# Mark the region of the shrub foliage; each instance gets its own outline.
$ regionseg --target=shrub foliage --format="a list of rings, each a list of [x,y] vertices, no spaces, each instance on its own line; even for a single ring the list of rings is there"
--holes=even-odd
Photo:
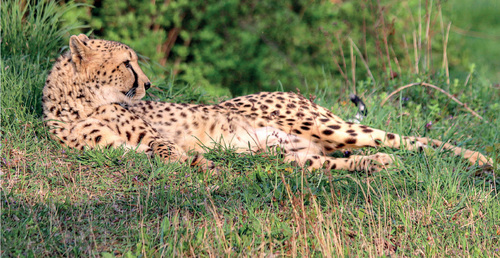
[[[386,74],[397,70],[397,66],[415,66],[413,51],[413,40],[418,40],[418,48],[425,48],[427,40],[434,40],[431,36],[416,30],[422,25],[425,30],[425,17],[416,16],[419,12],[436,9],[436,5],[425,6],[414,0],[401,2],[387,1],[325,1],[293,0],[276,1],[245,0],[211,1],[192,0],[152,1],[130,0],[126,1],[102,0],[86,0],[91,6],[74,10],[66,14],[67,22],[89,24],[95,37],[126,42],[140,53],[167,68],[166,74],[172,72],[178,79],[201,86],[211,92],[223,93],[229,91],[235,96],[256,91],[284,89],[288,90],[340,86],[340,82],[349,83],[355,79],[369,78],[368,69],[375,75]],[[433,15],[429,21],[437,25],[439,16],[438,11],[428,12]],[[430,57],[421,51],[416,59],[421,60]],[[352,75],[351,61],[355,59],[356,76]],[[324,83],[333,76],[339,80],[333,82]],[[427,69],[428,61],[417,64]],[[432,43],[441,51],[440,42]],[[436,41],[442,41],[442,37],[436,37]]]

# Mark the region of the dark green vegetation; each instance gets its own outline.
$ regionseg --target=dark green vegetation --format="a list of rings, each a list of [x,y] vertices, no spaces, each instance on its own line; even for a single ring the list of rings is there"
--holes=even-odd
[[[291,0],[275,1],[211,0],[149,1],[81,0],[96,7],[89,6],[71,10],[64,16],[67,25],[76,23],[89,25],[84,28],[71,31],[75,34],[92,32],[92,36],[124,42],[149,59],[156,77],[173,75],[180,81],[198,86],[214,95],[240,95],[260,91],[329,89],[353,80],[351,76],[354,61],[357,81],[370,78],[369,71],[375,75],[384,75],[380,79],[402,72],[436,72],[442,68],[443,58],[443,47],[448,41],[447,60],[454,74],[466,76],[472,63],[493,75],[497,70],[483,66],[479,62],[487,61],[498,65],[500,54],[497,49],[498,40],[476,38],[487,42],[479,47],[468,41],[464,44],[460,41],[457,26],[463,30],[477,30],[494,38],[490,33],[499,35],[499,15],[492,14],[499,8],[489,8],[498,4],[496,0],[473,1],[469,0],[447,1],[442,7],[431,1],[410,0],[406,1],[376,1],[368,0],[346,1],[329,1]],[[481,7],[475,16],[466,14],[476,6]],[[448,35],[448,26],[451,21],[453,25]],[[497,84],[500,80],[498,73],[495,78]],[[472,27],[468,24],[477,24],[480,28]]]
[[[457,38],[458,48],[463,49],[463,52],[456,56],[456,61],[462,67],[469,67],[473,64],[479,68],[479,74],[490,79],[495,83],[499,84],[500,80],[500,49],[498,45],[500,41],[500,17],[499,13],[500,7],[500,2],[493,0],[482,0],[476,1],[462,0],[456,1],[447,1],[445,11],[446,15],[454,22],[451,28],[452,34]],[[462,69],[458,69],[456,75],[465,77]]]
[[[368,151],[395,152],[403,162],[398,166],[371,176],[341,171],[307,171],[281,162],[275,154],[239,155],[222,146],[208,152],[207,157],[216,161],[221,168],[218,174],[201,173],[180,164],[164,164],[161,160],[122,150],[75,151],[62,148],[50,140],[41,122],[40,94],[48,70],[67,38],[68,22],[62,28],[60,17],[86,10],[73,5],[40,4],[24,8],[16,1],[7,1],[1,5],[2,42],[1,47],[1,152],[1,256],[140,256],[279,255],[320,255],[378,256],[393,254],[397,256],[490,256],[499,255],[500,211],[498,170],[488,171],[472,168],[461,159],[444,152],[428,151],[416,153],[386,149]],[[434,34],[431,47],[408,48],[409,54],[391,43],[389,49],[411,63],[390,63],[399,76],[393,79],[379,67],[385,59],[377,57],[377,48],[370,49],[373,79],[357,79],[356,89],[364,98],[370,110],[369,117],[363,121],[367,125],[402,134],[423,135],[446,140],[468,148],[480,151],[499,161],[499,89],[475,71],[464,76],[448,77],[446,70],[460,71],[460,62],[442,66],[444,34]],[[348,81],[336,75],[335,64],[323,64],[326,71],[319,82],[309,81],[310,89],[315,88],[316,101],[346,119],[355,113],[355,108],[345,101],[353,80],[349,45],[344,45],[345,66],[336,51],[322,54],[322,58],[336,58]],[[181,81],[166,79],[155,69],[149,74],[158,86],[149,97],[167,101],[212,103],[220,100],[205,93],[202,69],[187,85],[188,72]],[[424,81],[443,88],[483,116],[484,120],[479,119],[441,93],[417,86],[402,91],[381,107],[382,100],[397,87],[416,81]],[[359,10],[357,4],[349,3],[338,7],[325,4],[318,15],[344,11],[353,14]],[[421,9],[423,19],[432,9],[432,31],[440,32],[438,5]],[[303,33],[322,46],[337,42],[333,33],[325,38],[304,29]],[[107,38],[123,40],[141,50],[140,42],[132,44],[137,38],[106,32]],[[363,78],[367,72],[358,56],[354,70]],[[247,64],[240,70],[253,69],[260,73],[267,73],[264,66]],[[213,18],[217,28],[221,27],[223,15],[215,15],[209,19],[205,18],[206,27]],[[296,44],[305,47],[304,42],[296,43],[284,33],[281,44]],[[233,59],[223,56],[225,49],[211,50],[221,61]],[[448,44],[448,59],[456,58],[452,53],[464,52]],[[303,80],[295,79],[293,87],[308,88]],[[270,66],[279,57],[263,55]],[[252,45],[250,41],[240,43],[258,49],[262,42]],[[417,34],[417,42],[427,42],[426,36]],[[302,54],[307,62],[313,62],[313,56]],[[301,68],[320,71],[316,65]],[[155,54],[144,51],[143,55],[157,58]],[[434,56],[433,62],[426,62],[426,56]],[[404,9],[391,15],[397,18]],[[259,58],[262,50],[253,52]],[[415,49],[419,65],[415,65]],[[353,15],[350,20],[363,19]],[[283,56],[293,56],[286,50]]]

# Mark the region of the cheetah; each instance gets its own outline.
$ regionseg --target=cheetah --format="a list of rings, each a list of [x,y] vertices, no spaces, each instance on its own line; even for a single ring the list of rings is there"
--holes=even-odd
[[[167,161],[178,161],[206,169],[213,169],[213,163],[205,159],[202,154],[205,150],[218,144],[230,146],[240,152],[257,152],[279,147],[287,161],[314,169],[378,172],[394,161],[393,155],[382,153],[367,156],[355,155],[345,158],[336,158],[328,155],[337,150],[367,147],[385,147],[415,150],[428,147],[441,147],[467,159],[471,164],[492,165],[492,160],[478,152],[464,149],[436,140],[418,137],[402,136],[343,120],[327,109],[318,105],[299,94],[288,92],[263,92],[235,98],[215,105],[181,104],[141,100],[152,83],[139,67],[137,54],[125,44],[108,40],[90,39],[81,33],[70,37],[69,50],[57,59],[47,78],[43,91],[43,119],[55,140],[68,147],[78,149],[102,147],[116,148],[120,146],[137,151],[159,156]]]

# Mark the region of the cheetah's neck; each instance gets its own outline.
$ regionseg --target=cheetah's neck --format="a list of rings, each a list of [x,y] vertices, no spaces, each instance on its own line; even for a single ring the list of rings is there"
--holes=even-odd
[[[99,106],[110,103],[105,103],[96,91],[99,89],[98,82],[95,81],[90,74],[79,75],[76,71],[75,65],[71,59],[69,52],[58,58],[50,72],[43,90],[43,95],[42,99],[44,114],[44,119],[53,119],[65,122],[76,121],[87,117]]]

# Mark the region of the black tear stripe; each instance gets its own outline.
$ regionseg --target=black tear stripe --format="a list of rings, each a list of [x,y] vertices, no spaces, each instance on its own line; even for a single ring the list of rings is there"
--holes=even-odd
[[[131,98],[131,97],[135,96],[136,92],[136,90],[138,87],[138,78],[137,74],[131,65],[130,68],[134,76],[134,81],[133,86],[125,95]]]
[[[137,88],[138,86],[138,78],[137,74],[131,65],[130,68],[131,69],[134,76],[134,79],[133,88]]]

